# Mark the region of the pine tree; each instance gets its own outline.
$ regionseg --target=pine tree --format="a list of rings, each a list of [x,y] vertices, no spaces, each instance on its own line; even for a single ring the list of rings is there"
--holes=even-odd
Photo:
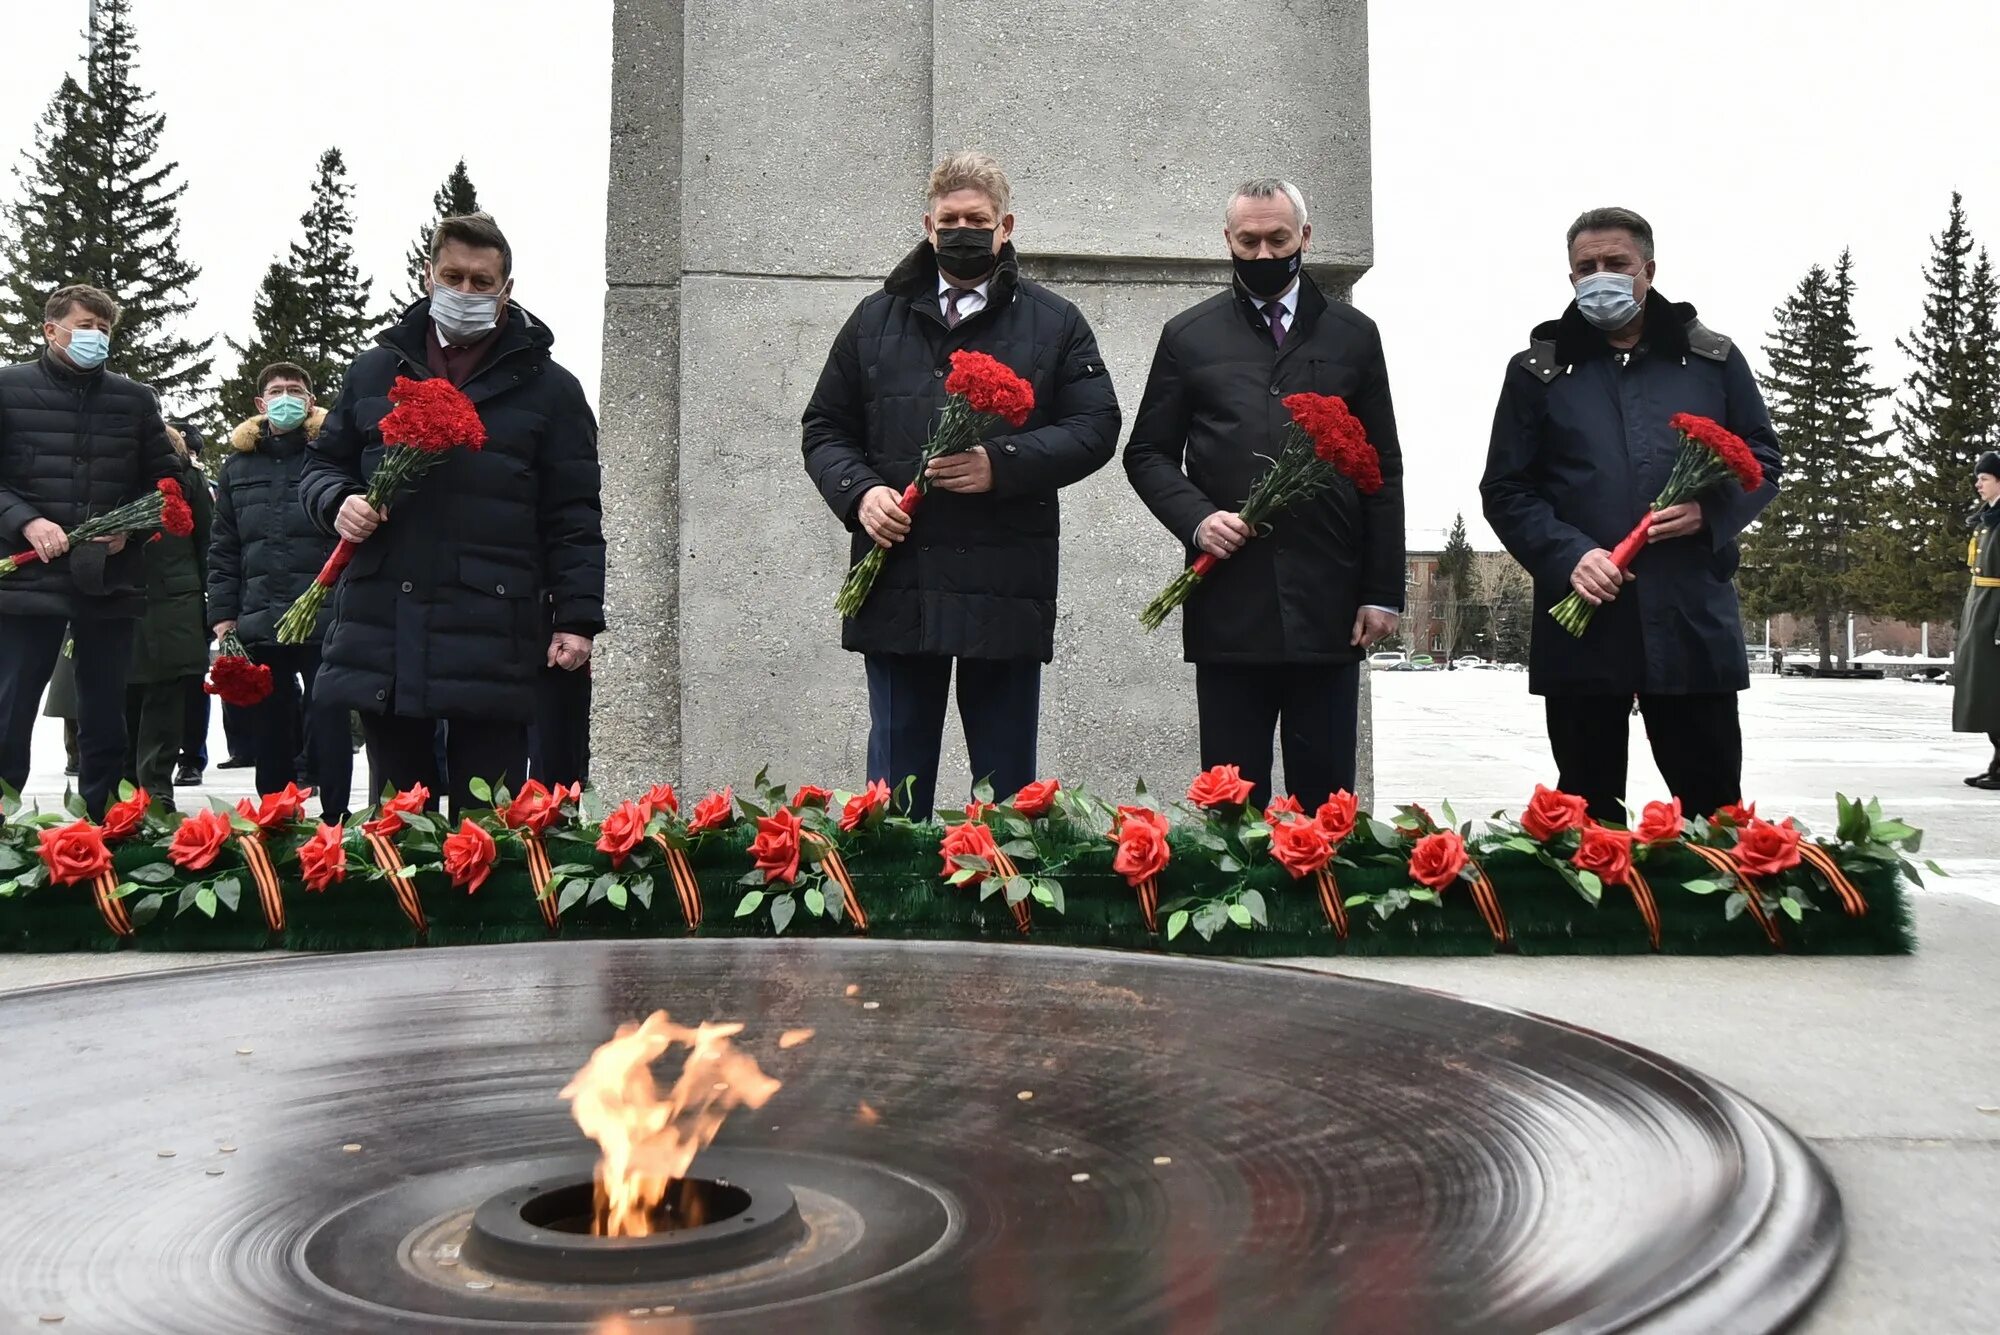
[[[181,258],[177,203],[187,187],[173,183],[179,164],[156,161],[165,116],[147,109],[152,97],[135,83],[137,48],[128,0],[102,0],[96,7],[84,85],[66,75],[36,129],[34,142],[15,169],[19,190],[6,212],[4,278],[0,283],[0,354],[15,362],[39,355],[43,307],[49,294],[66,283],[87,282],[109,291],[124,308],[108,366],[153,387],[169,400],[188,403],[198,396],[211,371],[210,340],[192,341],[177,331],[193,304],[188,290],[201,271]]]
[[[1482,594],[1488,607],[1493,657],[1501,663],[1526,662],[1533,626],[1534,611],[1532,588],[1522,569],[1509,559],[1490,573]]]
[[[460,159],[434,196],[432,220],[423,226],[406,256],[407,286],[400,298],[399,312],[425,297],[424,284],[436,223],[446,217],[460,216],[478,211],[479,205],[475,188],[469,176],[464,159]]]
[[[1439,586],[1438,595],[1441,599],[1444,634],[1443,652],[1449,657],[1457,654],[1472,603],[1474,583],[1474,553],[1468,537],[1464,519],[1461,513],[1456,515],[1436,565],[1436,580]]]
[[[1765,351],[1771,367],[1763,382],[1773,421],[1786,450],[1784,486],[1745,540],[1741,583],[1750,615],[1792,613],[1814,624],[1823,670],[1837,657],[1845,668],[1846,641],[1835,633],[1848,614],[1868,610],[1881,590],[1879,555],[1872,546],[1888,528],[1881,445],[1888,435],[1873,428],[1872,406],[1889,392],[1869,382],[1868,349],[1860,345],[1852,317],[1854,284],[1851,253],[1843,252],[1832,274],[1815,264],[1774,314],[1775,328]]]
[[[1954,621],[1962,605],[1964,583],[1965,525],[1971,474],[1981,443],[1995,439],[1994,372],[1995,289],[1990,267],[1983,262],[1968,273],[1967,259],[1975,250],[1959,195],[1954,192],[1946,229],[1935,238],[1926,270],[1927,290],[1921,322],[1898,346],[1915,364],[1896,408],[1891,522],[1886,531],[1879,590],[1882,611],[1909,621]]]

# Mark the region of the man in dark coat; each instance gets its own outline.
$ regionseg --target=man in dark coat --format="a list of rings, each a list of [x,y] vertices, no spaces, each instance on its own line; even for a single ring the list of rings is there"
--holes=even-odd
[[[387,785],[437,787],[436,724],[446,721],[445,755],[455,812],[473,804],[472,781],[518,786],[524,778],[539,669],[582,670],[603,627],[604,554],[596,423],[577,379],[550,356],[553,334],[524,308],[511,303],[512,250],[490,216],[478,214],[443,219],[435,230],[424,298],[347,371],[338,401],[309,449],[301,485],[302,504],[322,529],[360,544],[333,597],[316,689],[323,704],[361,711],[371,763]],[[481,450],[454,449],[384,515],[370,508],[362,493],[382,451],[379,424],[390,408],[388,390],[397,377],[447,376],[475,404],[488,436]],[[544,632],[545,599],[554,631]]]
[[[887,561],[867,603],[843,625],[842,645],[865,656],[870,702],[869,777],[896,785],[913,778],[908,807],[920,819],[932,811],[948,689],[956,659],[959,705],[973,774],[1006,798],[1034,779],[1041,665],[1052,660],[1058,577],[1059,490],[1098,470],[1114,453],[1120,413],[1091,329],[1075,306],[1020,274],[1011,236],[1010,188],[999,166],[984,154],[965,152],[944,159],[930,178],[925,240],[858,306],[838,335],[802,421],[805,470],[835,515],[854,532],[850,556],[857,561],[874,544],[887,550]],[[1032,383],[1036,405],[1025,425],[929,465],[930,490],[912,516],[897,507],[944,404],[951,354],[962,348],[988,353]]]
[[[231,455],[222,464],[217,481],[215,535],[209,559],[208,597],[210,622],[218,639],[233,629],[254,661],[272,669],[273,693],[251,709],[257,791],[272,793],[299,779],[298,756],[309,745],[313,769],[307,780],[318,791],[324,820],[338,824],[348,815],[353,770],[348,708],[320,702],[314,689],[321,663],[322,625],[301,645],[278,643],[277,622],[314,579],[334,547],[334,539],[321,531],[300,503],[300,484],[308,447],[322,432],[328,415],[315,402],[308,372],[296,364],[279,362],[259,372],[257,414],[238,425],[230,435]]]
[[[85,519],[141,497],[160,479],[179,476],[180,468],[151,388],[103,369],[120,310],[107,292],[74,284],[55,291],[45,306],[44,351],[37,361],[0,370],[0,553],[34,552],[39,559],[0,579],[0,780],[19,788],[27,782],[35,710],[56,663],[68,626],[74,641],[78,696],[79,788],[92,816],[100,816],[123,771],[127,744],[124,705],[136,620],[144,605],[142,541],[118,536],[71,547],[67,533]]]
[[[1967,554],[1969,585],[1965,605],[1957,627],[1958,638],[1953,673],[1953,729],[1957,732],[1984,733],[1994,752],[1986,770],[1963,780],[1970,787],[2000,791],[2000,452],[1985,451],[1976,464],[1974,480],[1978,503],[1972,518],[1973,531]]]
[[[1305,200],[1290,182],[1268,177],[1241,185],[1226,207],[1224,233],[1234,267],[1233,285],[1172,318],[1163,330],[1124,459],[1128,480],[1192,560],[1203,551],[1221,559],[1183,607],[1183,654],[1195,666],[1201,764],[1237,764],[1261,807],[1271,799],[1273,732],[1282,735],[1287,790],[1311,811],[1335,792],[1355,789],[1359,664],[1370,645],[1395,631],[1405,595],[1402,462],[1382,345],[1374,323],[1348,304],[1328,300],[1301,267],[1312,237]],[[1299,391],[1340,396],[1361,423],[1381,459],[1384,486],[1368,497],[1344,481],[1275,515],[1267,532],[1253,533],[1236,512],[1283,445],[1290,417],[1281,399]]]
[[[166,430],[182,467],[178,479],[194,517],[193,533],[183,538],[168,534],[143,542],[145,607],[136,625],[126,699],[128,739],[127,777],[163,806],[174,803],[175,767],[183,745],[188,684],[200,682],[208,663],[204,589],[206,557],[213,527],[213,500],[179,430],[170,424]]]
[[[1661,774],[1690,817],[1740,800],[1742,748],[1736,693],[1749,688],[1747,654],[1733,577],[1738,564],[1737,536],[1776,495],[1780,446],[1748,362],[1729,340],[1701,325],[1692,306],[1670,302],[1653,288],[1654,240],[1649,224],[1629,209],[1597,209],[1581,215],[1568,231],[1570,274],[1576,297],[1560,318],[1535,327],[1530,347],[1512,359],[1506,372],[1481,487],[1486,518],[1509,551],[1534,577],[1535,605],[1530,655],[1530,691],[1546,697],[1547,726],[1563,790],[1587,798],[1598,820],[1624,822],[1628,715],[1637,697]],[[1743,438],[1762,463],[1766,482],[1752,493],[1730,483],[1658,513],[1646,546],[1622,575],[1609,556],[1664,486],[1681,446],[1669,418],[1683,412],[1711,418]],[[1597,609],[1583,636],[1574,638],[1545,613],[1573,590]]]

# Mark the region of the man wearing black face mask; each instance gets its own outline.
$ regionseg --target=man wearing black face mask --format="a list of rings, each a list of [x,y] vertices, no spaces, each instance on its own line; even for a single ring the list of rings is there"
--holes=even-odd
[[[1305,201],[1294,184],[1269,177],[1241,185],[1225,211],[1225,236],[1234,266],[1234,285],[1173,318],[1164,328],[1124,461],[1130,484],[1193,559],[1204,551],[1220,560],[1182,610],[1184,654],[1195,665],[1202,765],[1235,764],[1253,784],[1252,802],[1270,801],[1274,732],[1282,735],[1287,788],[1310,812],[1336,792],[1355,788],[1359,662],[1369,646],[1395,631],[1403,601],[1405,559],[1400,450],[1381,342],[1373,323],[1347,304],[1328,300],[1301,267],[1312,237]],[[1361,422],[1381,458],[1384,487],[1364,497],[1345,481],[1287,508],[1266,533],[1254,534],[1237,513],[1254,481],[1282,449],[1289,418],[1281,399],[1298,391],[1339,395]]]
[[[1743,754],[1736,695],[1750,685],[1734,575],[1738,559],[1736,537],[1777,494],[1779,444],[1748,362],[1729,340],[1701,325],[1692,306],[1668,302],[1654,287],[1654,238],[1648,222],[1629,210],[1606,207],[1581,214],[1567,233],[1574,300],[1560,318],[1535,327],[1529,348],[1510,361],[1494,422],[1482,493],[1487,521],[1535,582],[1535,606],[1530,655],[1530,691],[1546,697],[1547,725],[1562,790],[1586,798],[1599,821],[1624,823],[1628,716],[1636,696],[1662,776],[1690,818],[1739,801]],[[1609,555],[1662,489],[1681,447],[1669,418],[1683,412],[1711,418],[1743,438],[1762,464],[1765,483],[1753,493],[1728,485],[1657,513],[1647,545],[1623,573]],[[1573,591],[1597,609],[1582,637],[1573,637],[1545,613]]]
[[[946,158],[930,177],[926,237],[858,307],[836,339],[802,422],[805,469],[835,514],[854,532],[851,559],[878,545],[889,554],[869,599],[843,626],[842,646],[864,654],[871,706],[867,776],[896,786],[913,779],[909,807],[920,818],[932,811],[945,711],[955,663],[959,706],[974,778],[989,780],[1003,800],[1034,779],[1041,665],[1053,657],[1058,557],[1058,490],[1099,469],[1114,453],[1120,413],[1093,334],[1076,307],[1018,273],[1006,176],[989,156],[968,151]],[[990,354],[1034,385],[1034,411],[1023,426],[929,465],[930,489],[914,515],[897,505],[944,402],[950,355],[961,348]]]

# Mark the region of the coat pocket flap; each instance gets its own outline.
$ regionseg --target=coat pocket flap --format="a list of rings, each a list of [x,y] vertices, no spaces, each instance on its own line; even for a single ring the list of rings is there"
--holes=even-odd
[[[527,598],[533,595],[534,579],[530,571],[522,567],[480,556],[462,555],[459,561],[458,571],[461,584],[493,596],[509,598]]]

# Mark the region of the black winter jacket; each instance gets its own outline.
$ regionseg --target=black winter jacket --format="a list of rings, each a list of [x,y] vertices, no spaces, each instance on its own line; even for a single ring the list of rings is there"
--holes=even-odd
[[[1481,487],[1486,518],[1508,550],[1532,575],[1536,607],[1530,649],[1530,690],[1540,695],[1737,692],[1748,687],[1747,659],[1734,577],[1738,564],[1737,538],[1778,492],[1780,446],[1748,362],[1727,338],[1701,326],[1691,305],[1670,303],[1655,290],[1647,297],[1644,338],[1622,366],[1605,338],[1571,304],[1560,319],[1536,327],[1531,346],[1508,363]],[[1709,417],[1742,437],[1764,465],[1765,485],[1751,493],[1729,482],[1700,498],[1707,526],[1689,537],[1648,544],[1629,567],[1637,579],[1597,611],[1582,638],[1573,638],[1545,614],[1570,592],[1573,569],[1589,550],[1614,548],[1647,511],[1671,472],[1680,445],[1668,419],[1681,411]]]
[[[281,434],[272,432],[261,415],[243,422],[230,434],[231,451],[218,472],[214,534],[208,560],[208,613],[210,624],[236,620],[238,636],[247,644],[275,644],[277,623],[316,576],[336,543],[305,512],[299,496],[308,443],[319,436],[328,414],[316,407],[300,429]],[[316,644],[324,634],[325,617],[311,638]]]
[[[516,304],[486,363],[462,387],[478,409],[489,439],[478,451],[454,450],[391,506],[389,519],[358,549],[330,601],[317,693],[327,704],[407,716],[528,721],[533,716],[536,673],[546,663],[545,596],[557,630],[593,637],[603,629],[604,557],[596,422],[576,378],[551,358],[552,332]],[[391,407],[387,394],[396,377],[429,378],[425,340],[434,338],[427,299],[411,307],[348,371],[338,400],[309,451],[301,483],[302,504],[327,534],[345,497],[359,494],[381,456],[380,423]]]
[[[87,518],[141,497],[160,479],[180,476],[180,466],[150,388],[103,369],[81,373],[46,351],[36,362],[0,368],[0,540],[6,556],[27,549],[21,532],[30,521],[41,517],[70,530]],[[39,615],[92,619],[138,616],[144,605],[142,541],[132,540],[115,556],[105,544],[84,543],[50,564],[30,563],[0,581],[0,615]]]
[[[1298,391],[1337,395],[1348,404],[1380,456],[1384,486],[1365,498],[1344,480],[1273,517],[1269,528],[1213,569],[1183,607],[1183,654],[1194,663],[1335,665],[1358,661],[1364,651],[1350,642],[1357,611],[1364,604],[1400,610],[1404,605],[1405,557],[1402,460],[1382,345],[1374,323],[1350,305],[1328,301],[1310,277],[1302,275],[1296,313],[1280,349],[1257,302],[1235,285],[1167,321],[1123,461],[1132,486],[1193,560],[1196,529],[1213,512],[1238,510],[1283,445],[1291,419],[1281,400]]]
[[[802,420],[805,470],[837,517],[854,531],[850,559],[858,560],[873,545],[855,518],[859,500],[870,488],[887,485],[900,492],[916,475],[919,457],[944,404],[950,352],[963,348],[989,353],[1033,384],[1035,411],[1018,432],[1003,426],[985,442],[994,477],[990,493],[927,492],[907,538],[891,550],[872,594],[860,613],[843,624],[842,645],[857,652],[1050,661],[1053,655],[1060,531],[1058,491],[1100,469],[1114,454],[1121,415],[1093,333],[1076,306],[1021,276],[1012,246],[1004,248],[984,308],[947,330],[938,302],[936,255],[926,241],[900,263],[877,292],[862,301],[838,334]]]
[[[187,537],[162,536],[158,540],[134,539],[141,547],[146,605],[136,625],[128,684],[137,685],[176,681],[201,676],[208,666],[209,631],[203,608],[206,555],[212,535],[213,507],[207,480],[192,461],[183,462],[179,480],[194,516],[194,531]]]

